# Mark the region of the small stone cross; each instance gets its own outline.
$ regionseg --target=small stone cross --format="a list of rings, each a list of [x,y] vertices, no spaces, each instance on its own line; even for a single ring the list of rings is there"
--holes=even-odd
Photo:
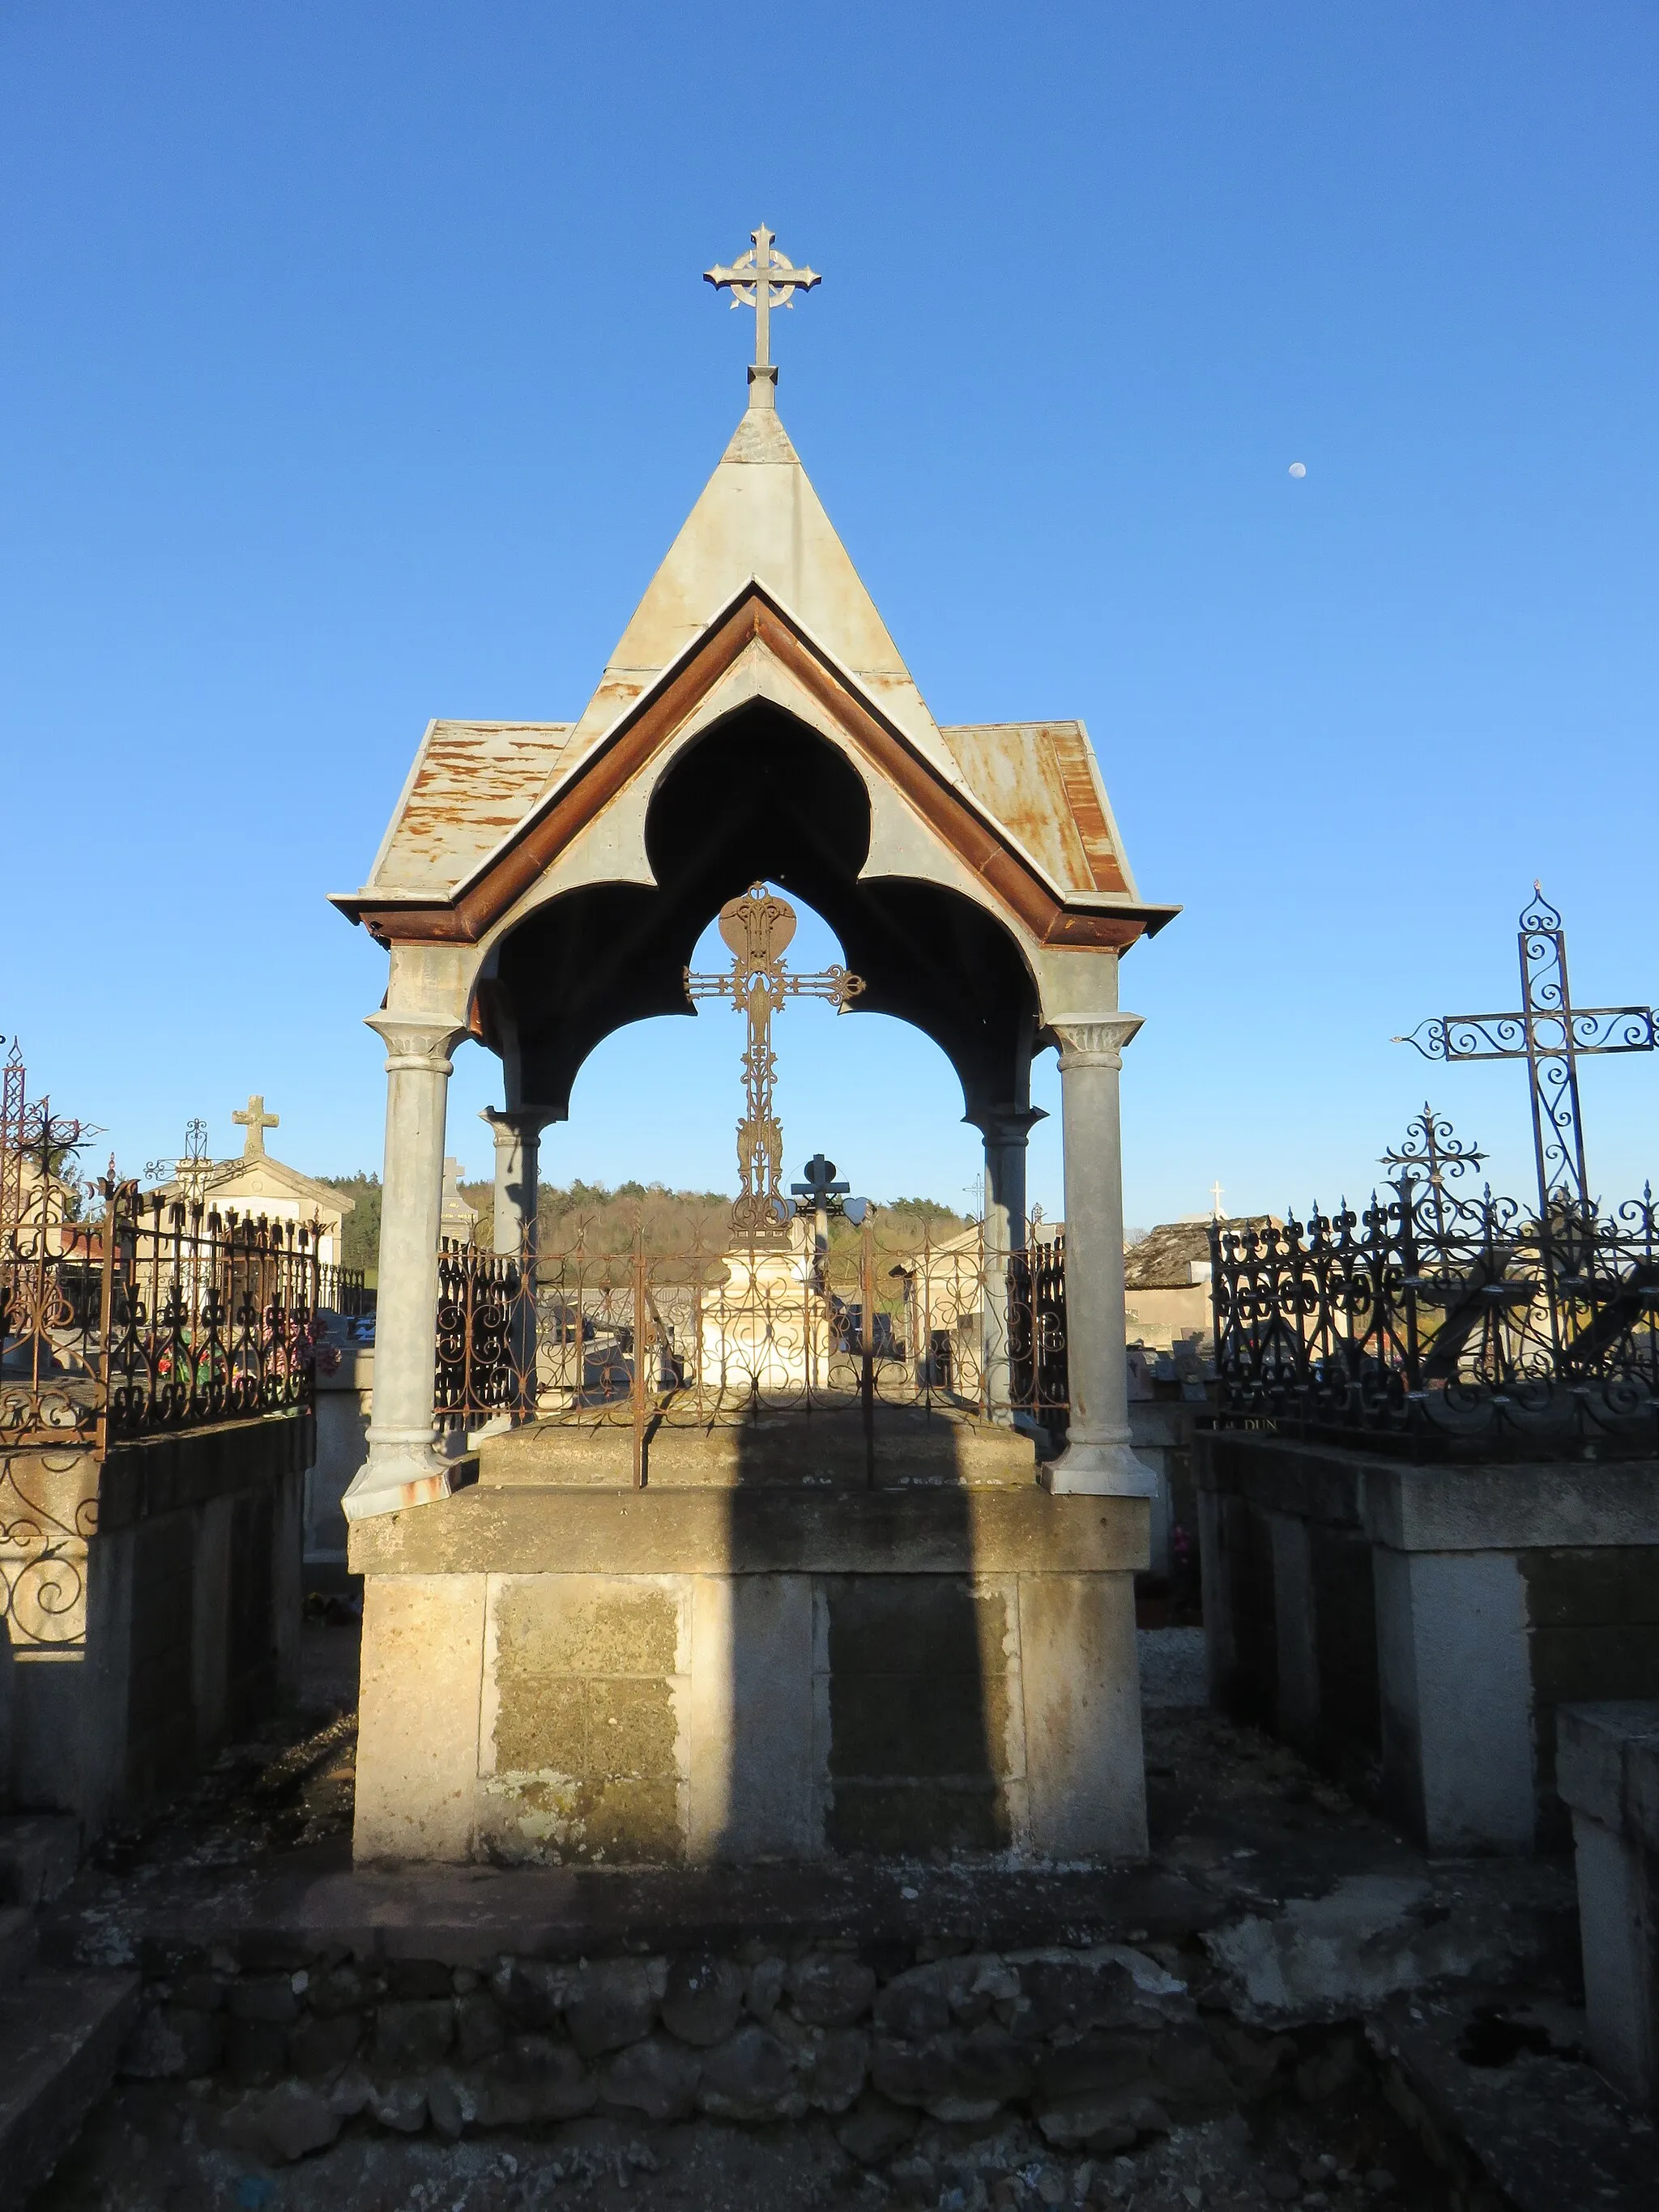
[[[705,280],[718,289],[731,289],[732,309],[746,305],[756,309],[756,368],[769,368],[769,312],[772,307],[793,307],[793,291],[810,289],[822,280],[809,266],[797,270],[787,258],[775,251],[775,236],[763,223],[751,233],[752,248],[732,265],[716,264],[704,272]]]
[[[249,1097],[246,1109],[232,1112],[233,1122],[246,1128],[243,1158],[262,1158],[265,1152],[264,1132],[280,1126],[280,1116],[265,1113],[263,1094],[253,1094]]]
[[[1211,1185],[1211,1193],[1212,1202],[1212,1218],[1218,1220],[1223,1218],[1222,1205],[1223,1188],[1218,1180]]]

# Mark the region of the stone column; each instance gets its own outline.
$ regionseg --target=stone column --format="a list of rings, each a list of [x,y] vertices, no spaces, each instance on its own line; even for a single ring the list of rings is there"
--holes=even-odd
[[[485,1109],[480,1116],[490,1125],[495,1149],[494,1218],[494,1251],[501,1255],[517,1255],[527,1247],[534,1249],[538,1201],[538,1164],[540,1133],[544,1126],[562,1117],[551,1108],[535,1106],[506,1109]]]
[[[538,1237],[539,1140],[544,1126],[563,1117],[550,1107],[533,1106],[504,1109],[483,1109],[481,1117],[490,1126],[495,1145],[494,1249],[497,1255],[520,1259],[524,1269],[522,1291],[514,1356],[520,1380],[520,1407],[526,1413],[534,1407],[537,1345],[534,1299]]]
[[[364,1518],[448,1496],[449,1472],[434,1435],[437,1252],[442,1194],[446,1108],[450,1048],[466,1031],[442,1017],[387,1014],[368,1018],[388,1047],[386,1131],[379,1260],[374,1384],[367,1461],[342,1501],[349,1519]]]
[[[1026,1149],[1031,1126],[1046,1116],[1042,1109],[1007,1104],[963,1117],[982,1132],[984,1145],[983,1261],[981,1346],[985,1378],[985,1402],[991,1419],[1007,1425],[1012,1419],[1006,1274],[1011,1255],[1026,1243]]]
[[[1155,1497],[1158,1480],[1132,1450],[1127,1403],[1119,1091],[1122,1048],[1142,1026],[1139,1015],[1115,1012],[1095,1017],[1062,1017],[1048,1024],[1060,1046],[1066,1229],[1066,1284],[1070,1416],[1067,1449],[1044,1473],[1048,1486],[1056,1493]]]

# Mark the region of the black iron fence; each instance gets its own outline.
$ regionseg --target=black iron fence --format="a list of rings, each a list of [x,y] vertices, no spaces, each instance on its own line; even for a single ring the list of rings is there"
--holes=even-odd
[[[1045,1237],[1033,1231],[1024,1249],[1012,1255],[1007,1267],[1007,1307],[1012,1400],[1058,1437],[1065,1431],[1068,1388],[1064,1231],[1056,1231]]]
[[[1562,1201],[1545,1215],[1508,1198],[1455,1198],[1440,1178],[1405,1175],[1364,1208],[1211,1229],[1218,1416],[1221,1422],[1354,1440],[1399,1439],[1411,1448],[1453,1455],[1572,1449],[1646,1454],[1659,1449],[1659,1212],[1650,1191],[1608,1213]]]
[[[562,1249],[513,1258],[450,1244],[440,1254],[435,1395],[441,1425],[473,1428],[501,1416],[634,1428],[637,1456],[647,1427],[723,1425],[773,1413],[863,1410],[867,1423],[881,1404],[982,1415],[1021,1414],[1056,1436],[1065,1429],[1066,1397],[1063,1238],[1036,1231],[1006,1268],[987,1256],[981,1228],[941,1238],[871,1212],[857,1231],[815,1253],[810,1225],[773,1243],[722,1249],[713,1242],[661,1249],[636,1227],[628,1243],[577,1236]]]

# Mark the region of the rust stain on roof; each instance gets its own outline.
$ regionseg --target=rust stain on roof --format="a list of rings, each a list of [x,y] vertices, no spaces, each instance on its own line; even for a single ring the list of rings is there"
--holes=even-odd
[[[940,732],[975,797],[1066,892],[1131,892],[1113,836],[1091,746],[1080,722],[1065,720],[945,727]]]
[[[453,720],[432,723],[371,881],[376,886],[446,891],[463,879],[485,855],[520,823],[557,772],[574,725],[568,723],[516,723]]]

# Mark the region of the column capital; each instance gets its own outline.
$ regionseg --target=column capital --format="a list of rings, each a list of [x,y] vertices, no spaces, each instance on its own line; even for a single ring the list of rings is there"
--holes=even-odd
[[[551,1106],[533,1104],[506,1109],[487,1107],[480,1110],[480,1117],[489,1125],[498,1147],[538,1138],[544,1127],[567,1118],[562,1110]]]
[[[383,1012],[366,1018],[366,1024],[380,1036],[387,1046],[386,1073],[410,1072],[428,1073],[447,1077],[453,1070],[449,1054],[454,1045],[468,1034],[465,1024],[441,1017]]]
[[[1024,1144],[1033,1126],[1048,1116],[1046,1109],[1029,1106],[1022,1107],[1009,1103],[986,1107],[963,1115],[963,1123],[979,1128],[987,1144]]]
[[[1126,1012],[1097,1015],[1062,1015],[1049,1021],[1048,1026],[1060,1044],[1060,1067],[1063,1073],[1074,1067],[1103,1066],[1115,1070],[1121,1067],[1121,1052],[1142,1027],[1145,1017]]]

